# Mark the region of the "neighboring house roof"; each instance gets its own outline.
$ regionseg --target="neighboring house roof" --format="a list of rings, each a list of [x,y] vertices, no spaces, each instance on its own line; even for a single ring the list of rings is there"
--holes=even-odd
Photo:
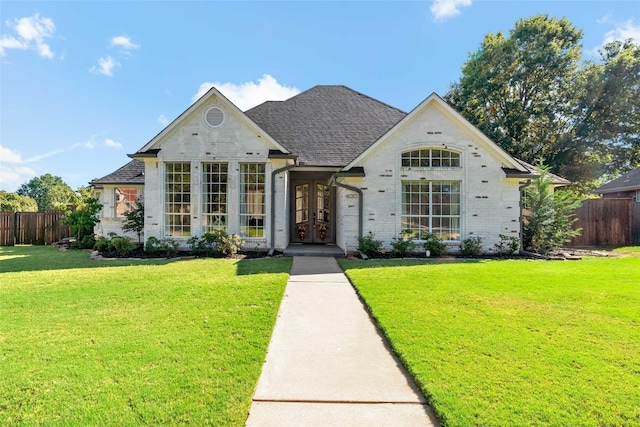
[[[616,179],[609,182],[594,190],[593,192],[599,194],[603,194],[607,193],[616,192],[631,191],[640,189],[640,167],[627,173]]]
[[[137,160],[133,160],[128,163],[117,170],[101,178],[92,180],[89,184],[93,186],[100,186],[105,184],[126,185],[141,185],[145,183],[144,174],[144,162]]]
[[[291,152],[298,155],[299,163],[304,165],[321,166],[343,166],[349,163],[406,116],[405,112],[344,86],[332,85],[318,85],[285,101],[268,101],[245,112],[250,119]]]

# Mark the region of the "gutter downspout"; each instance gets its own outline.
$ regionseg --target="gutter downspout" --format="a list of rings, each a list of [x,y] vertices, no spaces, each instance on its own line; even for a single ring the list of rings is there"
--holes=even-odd
[[[341,183],[337,182],[336,176],[332,176],[329,184],[334,184],[339,187],[344,188],[348,190],[356,192],[358,194],[359,204],[359,211],[358,216],[359,214],[358,229],[358,237],[360,240],[363,236],[363,193],[361,189],[356,187]]]
[[[523,193],[527,187],[531,185],[531,180],[527,180],[525,183],[519,186],[520,196],[520,246],[519,255],[526,255],[528,256],[532,254],[524,250],[524,206]]]
[[[272,171],[271,176],[271,184],[272,188],[271,195],[271,211],[270,226],[271,230],[270,243],[270,249],[267,256],[272,256],[275,251],[275,178],[278,173],[285,172],[298,166],[294,163]]]

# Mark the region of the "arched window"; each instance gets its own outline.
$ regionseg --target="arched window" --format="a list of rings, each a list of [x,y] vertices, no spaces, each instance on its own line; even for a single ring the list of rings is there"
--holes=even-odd
[[[423,149],[410,151],[402,153],[402,167],[423,168],[457,168],[461,167],[460,158],[460,153],[444,149],[428,148],[430,149]]]

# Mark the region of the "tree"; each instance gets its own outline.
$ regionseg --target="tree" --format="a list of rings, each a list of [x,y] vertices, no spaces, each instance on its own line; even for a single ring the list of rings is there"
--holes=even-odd
[[[629,42],[614,42],[604,46],[601,62],[580,63],[582,32],[566,19],[550,18],[544,14],[518,21],[507,37],[500,33],[486,35],[478,51],[471,55],[463,67],[460,81],[452,85],[445,99],[473,124],[513,156],[533,164],[542,158],[552,171],[577,183],[576,187],[584,192],[592,188],[604,172],[615,175],[637,166],[640,159],[638,152],[640,125],[637,101],[640,97],[640,54],[637,46]]]
[[[596,177],[604,174],[603,181],[609,181],[640,165],[640,104],[638,100],[640,96],[640,47],[627,40],[626,42],[614,41],[604,46],[600,53],[602,60],[598,63],[590,62],[586,63],[581,75],[581,80],[578,85],[581,89],[572,113],[573,125],[566,138],[550,158],[568,176],[578,175],[587,184]],[[580,174],[581,164],[586,166],[586,174]]]
[[[81,200],[76,193],[58,176],[53,176],[50,174],[46,174],[39,177],[32,178],[29,182],[22,184],[15,193],[22,196],[30,197],[36,200],[39,212],[50,209],[65,209],[70,205],[75,205]]]
[[[136,233],[138,237],[138,243],[141,243],[141,237],[144,230],[144,205],[141,199],[139,197],[136,204],[136,208],[128,212],[125,216],[126,218],[122,227],[123,231],[127,232],[131,231]]]
[[[573,237],[580,234],[580,229],[574,230],[573,225],[577,219],[574,214],[575,210],[580,204],[581,200],[576,198],[570,191],[560,189],[554,190],[548,168],[541,164],[537,167],[539,176],[531,181],[530,185],[525,188],[524,202],[526,209],[524,216],[524,226],[523,247],[537,253],[545,254],[558,249]]]
[[[0,212],[34,212],[38,211],[38,207],[36,201],[32,198],[24,196],[19,195],[14,193],[9,193],[3,190],[0,193]]]
[[[96,198],[90,197],[84,197],[73,210],[67,212],[63,218],[63,224],[68,225],[72,227],[72,231],[78,242],[92,242],[94,238],[94,228],[99,220],[98,212],[102,209],[102,206]]]

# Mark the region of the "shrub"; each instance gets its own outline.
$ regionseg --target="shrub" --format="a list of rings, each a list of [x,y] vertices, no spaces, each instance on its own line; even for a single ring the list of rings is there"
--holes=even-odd
[[[392,249],[391,250],[391,256],[403,257],[415,251],[417,245],[411,237],[405,237],[405,232],[400,232],[401,236],[393,238],[391,242]]]
[[[99,252],[110,252],[114,250],[115,249],[111,243],[110,239],[109,239],[105,237],[100,237],[95,243],[93,247],[93,249]]]
[[[178,252],[179,243],[175,240],[168,238],[164,238],[161,242],[162,246],[162,250],[164,253],[168,258],[172,258],[176,256]]]
[[[70,247],[73,249],[92,249],[96,242],[95,236],[92,234],[88,235],[83,235],[80,239],[75,241],[76,242],[71,243]]]
[[[463,240],[460,245],[460,252],[462,256],[467,257],[475,257],[479,255],[482,250],[482,241],[483,241],[482,237],[477,236],[475,237],[470,237]]]
[[[213,231],[205,233],[201,236],[194,236],[189,239],[187,243],[190,248],[190,254],[198,256],[213,256],[217,255],[218,251],[218,246],[221,236],[221,232],[217,231]]]
[[[166,257],[171,258],[175,256],[178,251],[179,243],[174,240],[169,238],[165,238],[161,240],[155,237],[151,236],[146,241],[144,249],[146,253],[151,254],[164,254]]]
[[[145,244],[145,248],[144,249],[146,253],[151,254],[157,254],[161,252],[162,250],[162,244],[160,240],[155,237],[151,236],[147,240]]]
[[[229,235],[225,232],[220,230],[212,230],[212,231],[205,233],[201,236],[195,236],[189,239],[186,243],[190,246],[190,250],[193,255],[208,256],[234,255],[239,252],[241,246],[245,243],[239,235],[235,234]]]
[[[366,255],[367,257],[371,257],[375,255],[381,251],[382,245],[382,241],[375,239],[375,235],[370,231],[367,236],[361,237],[358,240],[359,244],[357,250],[362,254]]]
[[[512,254],[520,248],[520,242],[518,238],[513,236],[507,236],[500,233],[500,242],[494,245],[495,251],[497,255],[503,257],[508,256]]]
[[[225,255],[235,255],[241,248],[244,242],[240,236],[236,234],[228,235],[225,234],[221,236],[218,248],[221,253]]]
[[[114,248],[120,255],[125,257],[130,255],[133,251],[135,247],[129,238],[125,236],[116,236],[111,239],[111,243]]]
[[[544,164],[540,164],[537,169],[539,174],[525,190],[524,202],[527,209],[523,222],[524,234],[523,239],[525,248],[541,254],[545,254],[558,249],[573,237],[580,234],[581,229],[573,229],[573,225],[577,220],[574,213],[576,208],[580,205],[581,201],[577,199],[569,192],[561,189],[554,191],[549,170]]]
[[[424,246],[425,250],[429,252],[431,256],[438,256],[443,255],[446,251],[447,246],[441,238],[436,235],[432,233],[427,233],[425,236],[425,241]]]

